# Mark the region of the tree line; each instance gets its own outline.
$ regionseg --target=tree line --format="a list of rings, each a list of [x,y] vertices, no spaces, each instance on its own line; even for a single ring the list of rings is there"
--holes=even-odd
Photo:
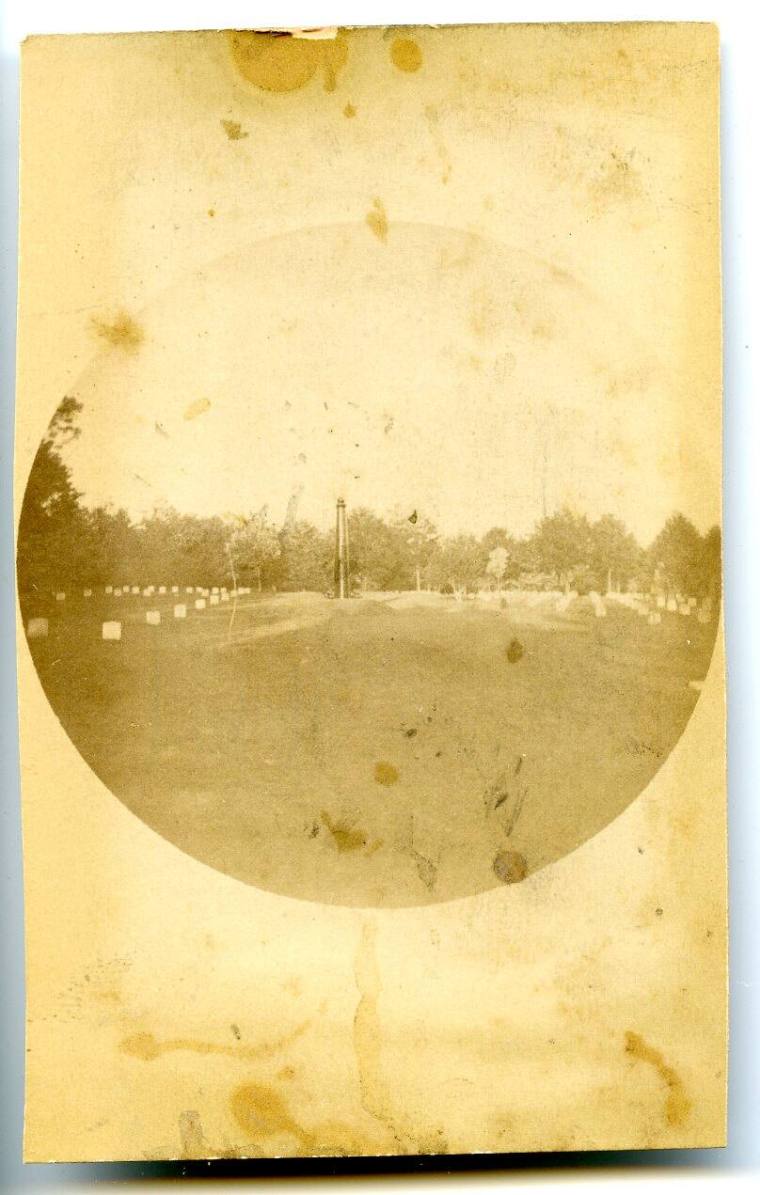
[[[59,450],[79,433],[77,418],[81,404],[68,397],[60,405],[35,458],[20,515],[17,562],[20,593],[47,593],[60,588],[106,584],[154,584],[203,585],[226,582],[266,589],[332,591],[334,579],[334,533],[322,531],[306,521],[290,520],[278,529],[264,509],[233,518],[201,517],[162,507],[137,522],[124,510],[84,505]],[[567,508],[543,517],[528,536],[516,537],[505,527],[493,527],[484,535],[443,535],[420,511],[385,518],[365,508],[356,508],[348,516],[351,584],[358,590],[432,589],[448,593],[520,586],[538,589],[572,588],[581,593],[611,588],[717,597],[720,585],[720,531],[714,526],[703,536],[688,518],[675,512],[649,547],[642,547],[619,519],[607,514],[595,521]]]

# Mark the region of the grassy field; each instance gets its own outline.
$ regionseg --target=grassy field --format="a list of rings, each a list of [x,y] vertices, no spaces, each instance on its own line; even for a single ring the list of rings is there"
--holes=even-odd
[[[101,780],[138,816],[184,851],[240,879],[289,895],[353,904],[418,904],[453,898],[515,880],[561,856],[604,827],[640,792],[676,744],[699,695],[689,682],[705,677],[716,628],[673,613],[655,628],[630,610],[610,604],[607,617],[597,620],[587,599],[576,599],[562,615],[551,605],[510,609],[430,595],[376,596],[341,604],[310,594],[243,598],[230,625],[232,603],[172,619],[173,597],[112,599],[102,594],[25,610],[25,615],[50,617],[49,638],[30,641],[30,650],[49,700],[70,737]],[[100,622],[113,616],[124,622],[122,642],[101,642]],[[162,610],[161,626],[145,625],[147,607]]]

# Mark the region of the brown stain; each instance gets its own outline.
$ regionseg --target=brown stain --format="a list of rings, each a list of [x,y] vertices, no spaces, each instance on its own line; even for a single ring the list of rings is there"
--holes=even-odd
[[[120,312],[110,321],[93,317],[91,322],[95,333],[114,347],[135,353],[144,340],[144,332],[140,325],[126,312]]]
[[[528,865],[524,855],[514,850],[504,850],[497,853],[493,862],[493,870],[499,880],[506,885],[520,882],[525,879],[528,874]]]
[[[407,37],[396,37],[391,44],[390,49],[391,60],[396,68],[405,73],[413,73],[419,70],[423,64],[423,54],[418,44],[414,39]]]
[[[661,1051],[648,1044],[642,1036],[632,1031],[627,1031],[625,1035],[625,1052],[634,1058],[647,1063],[654,1068],[667,1089],[665,1108],[665,1119],[669,1126],[675,1127],[684,1123],[692,1109],[692,1102],[686,1093],[682,1080],[674,1068],[667,1064]]]
[[[385,761],[380,761],[375,764],[374,771],[374,778],[377,783],[384,786],[391,786],[397,782],[400,774],[397,768],[392,764]]]
[[[192,420],[203,414],[209,410],[211,406],[211,401],[207,398],[203,397],[196,400],[187,406],[183,414],[183,418],[187,421]]]
[[[215,217],[216,213],[215,209],[213,208],[209,208],[207,212],[207,215],[211,218]]]
[[[374,198],[372,209],[368,212],[365,218],[367,224],[376,237],[384,243],[386,242],[389,228],[386,211],[383,202],[378,198]]]
[[[287,1034],[277,1039],[266,1041],[254,1046],[229,1045],[190,1038],[179,1038],[160,1041],[150,1032],[137,1033],[123,1039],[120,1043],[121,1052],[142,1061],[152,1061],[168,1053],[177,1052],[189,1052],[205,1056],[216,1055],[247,1061],[265,1058],[281,1050],[301,1036],[309,1026],[310,1022],[306,1021]]]
[[[204,1136],[199,1113],[194,1110],[188,1110],[180,1113],[178,1120],[178,1125],[183,1159],[202,1159],[206,1157],[209,1151]]]
[[[343,110],[343,115],[347,118],[352,118],[356,116],[357,110],[355,106],[352,103],[348,102],[345,106]]]
[[[397,1127],[382,1066],[381,1055],[382,1029],[378,1012],[378,1004],[381,992],[381,982],[376,953],[376,925],[368,921],[363,926],[354,961],[354,976],[359,995],[353,1023],[353,1042],[357,1065],[361,1104],[365,1111],[389,1132],[397,1148],[403,1152],[403,1136]]]
[[[301,1153],[308,1154],[318,1149],[318,1140],[314,1134],[304,1129],[293,1117],[283,1099],[273,1087],[263,1084],[245,1083],[235,1088],[230,1095],[230,1108],[235,1121],[248,1137],[257,1143],[270,1138],[286,1135],[295,1139]]]
[[[244,139],[248,137],[248,132],[243,130],[240,122],[229,119],[221,119],[220,123],[230,141],[236,141]]]
[[[246,81],[263,90],[273,93],[286,93],[298,90],[310,82],[321,67],[324,89],[332,93],[336,88],[339,74],[348,59],[348,36],[340,30],[334,38],[320,39],[297,37],[287,32],[231,31],[228,36],[232,60],[239,73]]]
[[[339,853],[354,851],[367,846],[367,839],[363,831],[354,828],[352,823],[343,820],[333,821],[328,812],[323,810],[321,817],[324,824],[330,833]]]

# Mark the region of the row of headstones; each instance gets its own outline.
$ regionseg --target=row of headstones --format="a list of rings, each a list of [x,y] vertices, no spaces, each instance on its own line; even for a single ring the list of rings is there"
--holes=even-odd
[[[696,611],[699,623],[708,624],[712,617],[712,599],[707,595],[700,604],[695,596],[686,598],[681,595],[668,595],[660,594],[651,599],[638,594],[629,594],[609,593],[607,597],[629,608],[647,619],[649,625],[659,625],[662,621],[662,612],[677,613],[683,616],[690,616]]]
[[[187,587],[186,594],[198,593],[202,595],[194,600],[194,608],[200,612],[208,606],[215,606],[236,597],[248,595],[251,591],[249,587],[242,587],[229,591],[225,588],[214,587],[210,590],[199,587]],[[27,625],[27,634],[29,638],[46,638],[49,632],[49,620],[44,618],[31,618]],[[108,641],[120,641],[122,636],[122,621],[109,620],[102,623],[102,639]],[[161,612],[157,610],[147,610],[145,622],[149,625],[161,625]],[[178,619],[187,618],[187,603],[178,603],[173,606],[173,618]],[[127,587],[123,590],[109,586],[105,590],[106,594],[120,595],[130,591]],[[167,593],[166,587],[161,586],[157,591],[160,596]],[[143,596],[152,596],[153,587],[148,588],[152,591],[142,590]],[[139,595],[141,591],[138,587],[131,587],[131,593]],[[65,600],[65,594],[56,594],[58,600]],[[175,594],[179,592],[179,587],[172,587],[171,592]],[[91,596],[91,591],[84,591],[85,596]]]
[[[164,586],[155,587],[151,586],[142,589],[138,586],[125,586],[121,587],[108,585],[104,589],[104,594],[109,596],[120,597],[124,595],[141,595],[147,597],[155,595],[162,596],[169,594],[176,595],[181,591],[179,585],[168,588]],[[251,593],[250,587],[241,587],[228,591],[226,586],[209,588],[197,587],[186,587],[186,594],[198,593],[205,596],[229,593],[230,597]],[[62,602],[66,600],[66,592],[60,591],[55,593],[56,600]],[[90,587],[82,590],[83,597],[88,598],[93,597],[93,591]]]

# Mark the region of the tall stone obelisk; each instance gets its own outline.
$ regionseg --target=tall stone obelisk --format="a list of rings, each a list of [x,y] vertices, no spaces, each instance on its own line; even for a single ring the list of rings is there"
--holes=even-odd
[[[341,498],[337,499],[336,515],[336,540],[334,573],[335,587],[335,597],[342,599],[350,597],[349,578],[349,556],[348,531],[345,501]]]

